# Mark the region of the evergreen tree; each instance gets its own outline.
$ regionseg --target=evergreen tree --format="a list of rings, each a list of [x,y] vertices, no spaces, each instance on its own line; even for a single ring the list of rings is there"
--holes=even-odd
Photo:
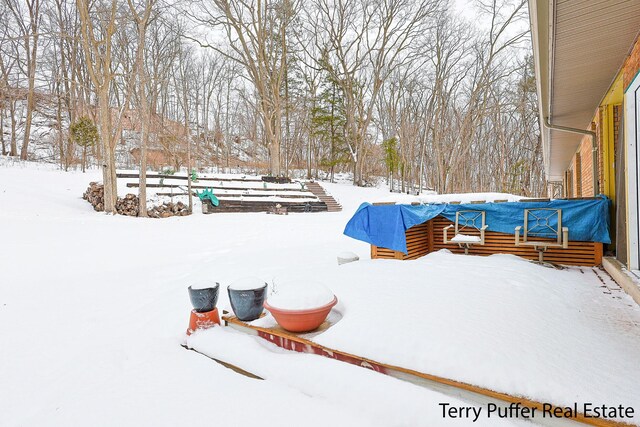
[[[398,170],[399,168],[402,173],[403,165],[401,161],[398,148],[398,141],[396,137],[392,137],[382,142],[384,153],[384,157],[390,179],[390,190],[393,190],[394,186],[394,175]]]
[[[349,153],[346,144],[346,115],[342,92],[337,84],[331,78],[327,78],[322,90],[316,100],[315,106],[311,111],[312,134],[318,137],[321,143],[325,148],[322,155],[320,164],[324,167],[329,168],[332,183],[334,180],[335,166],[349,162]]]
[[[87,147],[92,146],[97,142],[99,137],[97,128],[94,122],[90,118],[83,116],[70,126],[70,134],[72,141],[83,148],[82,172],[85,172],[86,166],[86,153]]]

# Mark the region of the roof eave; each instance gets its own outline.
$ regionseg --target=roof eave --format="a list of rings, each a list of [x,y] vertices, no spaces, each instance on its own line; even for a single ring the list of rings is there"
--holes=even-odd
[[[551,47],[549,42],[550,20],[549,0],[529,0],[529,11],[534,57],[534,61],[538,107],[545,175],[548,181],[561,181],[563,176],[551,176],[550,153],[550,131],[545,125],[545,117],[548,117],[550,113],[550,93],[552,73],[551,70]]]

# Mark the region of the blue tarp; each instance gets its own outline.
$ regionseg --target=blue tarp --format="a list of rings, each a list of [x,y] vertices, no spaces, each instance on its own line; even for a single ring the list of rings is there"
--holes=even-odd
[[[595,199],[575,200],[555,200],[547,202],[514,202],[471,204],[382,205],[375,206],[364,202],[345,226],[344,235],[378,246],[407,253],[405,231],[412,226],[420,224],[440,215],[455,222],[456,212],[462,210],[486,211],[487,230],[504,233],[514,234],[515,227],[524,225],[524,209],[537,209],[541,208],[562,209],[562,227],[569,227],[569,241],[588,241],[610,243],[609,228],[609,200],[604,196]]]

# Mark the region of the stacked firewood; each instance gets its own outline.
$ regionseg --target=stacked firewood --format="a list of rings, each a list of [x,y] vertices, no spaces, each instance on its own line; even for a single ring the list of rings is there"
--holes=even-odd
[[[133,194],[128,194],[123,198],[118,198],[116,202],[116,210],[118,214],[128,216],[138,216],[139,210],[139,200],[137,196]]]
[[[185,216],[190,214],[188,206],[179,201],[175,203],[171,202],[166,202],[147,210],[148,216],[152,218],[165,218],[173,216]],[[82,197],[93,206],[95,211],[104,211],[104,190],[103,185],[92,181]],[[118,214],[128,216],[139,216],[139,201],[138,196],[131,194],[127,194],[122,198],[118,198],[116,204],[116,210]]]
[[[185,216],[190,214],[189,211],[188,206],[183,203],[179,201],[176,203],[170,202],[166,202],[153,208],[148,210],[148,216],[152,218],[166,218],[172,216]]]
[[[103,185],[95,182],[91,182],[89,186],[83,195],[83,199],[87,200],[93,207],[97,211],[104,211],[104,190]]]

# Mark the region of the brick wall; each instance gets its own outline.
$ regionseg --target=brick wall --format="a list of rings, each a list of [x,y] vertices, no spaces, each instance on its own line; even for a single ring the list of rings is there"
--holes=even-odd
[[[582,175],[583,177],[582,160],[582,152],[577,152],[574,158],[575,163],[573,169],[575,174],[574,177],[575,186],[574,191],[574,197],[581,197],[583,193],[583,182]]]
[[[582,140],[579,153],[580,155],[582,168],[581,169],[582,190],[580,196],[588,197],[593,195],[593,158],[591,137],[585,136]]]
[[[623,68],[623,82],[625,91],[637,73],[640,69],[640,44],[637,38],[634,46],[630,54],[625,61]]]
[[[593,196],[593,159],[592,142],[590,136],[584,136],[577,151],[572,159],[570,169],[572,174],[573,182],[571,194],[569,197],[589,197]],[[600,121],[601,119],[601,114],[596,114],[596,122],[592,124],[591,130],[595,131],[597,135],[597,142],[600,148],[602,144]],[[603,168],[601,156],[600,155],[598,169],[600,182],[602,182],[602,174]]]
[[[580,197],[582,189],[581,174],[581,161],[580,154],[576,153],[573,158],[570,166],[567,172],[568,176],[567,177],[568,182],[567,183],[568,192],[565,197]]]

